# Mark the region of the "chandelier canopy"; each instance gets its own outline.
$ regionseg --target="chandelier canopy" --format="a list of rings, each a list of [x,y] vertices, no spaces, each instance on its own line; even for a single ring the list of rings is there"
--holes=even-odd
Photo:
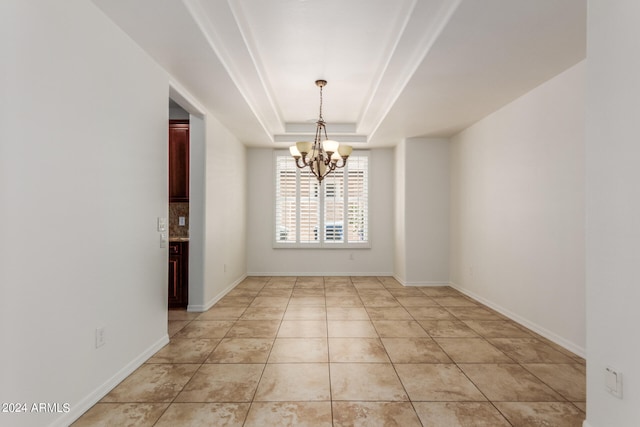
[[[324,120],[322,114],[322,89],[327,84],[327,80],[316,80],[315,83],[320,89],[320,99],[319,118],[317,124],[314,142],[303,141],[299,142],[289,148],[291,154],[296,162],[296,166],[301,169],[308,167],[313,174],[318,180],[320,184],[326,176],[337,168],[343,168],[346,164],[348,158],[352,151],[352,147],[348,145],[340,144],[336,141],[328,139]]]

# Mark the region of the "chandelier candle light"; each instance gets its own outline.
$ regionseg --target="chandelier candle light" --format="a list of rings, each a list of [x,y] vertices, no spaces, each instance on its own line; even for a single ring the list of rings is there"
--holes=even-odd
[[[344,168],[348,158],[352,151],[352,147],[348,145],[340,144],[336,141],[328,139],[324,120],[322,114],[322,89],[328,82],[324,80],[316,80],[315,84],[320,88],[320,106],[314,142],[303,141],[297,143],[289,148],[291,154],[296,162],[296,166],[301,169],[308,167],[320,183],[331,172],[338,168]]]

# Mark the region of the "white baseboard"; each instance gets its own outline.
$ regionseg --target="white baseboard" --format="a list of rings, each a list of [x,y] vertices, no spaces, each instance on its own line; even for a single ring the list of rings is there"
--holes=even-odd
[[[591,424],[588,423],[586,419],[585,421],[584,419],[582,427],[592,427]]]
[[[426,287],[445,286],[449,286],[449,281],[428,281],[412,282],[406,281],[396,276],[393,276],[399,283],[406,287]]]
[[[192,312],[204,312],[208,310],[227,294],[229,292],[232,290],[248,276],[245,274],[235,281],[222,291],[215,296],[213,298],[203,305],[189,304],[187,307],[187,311]]]
[[[572,342],[567,340],[562,337],[535,323],[514,313],[509,310],[486,299],[450,281],[449,285],[464,294],[476,300],[498,312],[555,343],[577,355],[584,358],[586,357],[586,349],[577,345]]]
[[[393,276],[393,273],[389,272],[347,272],[349,273],[341,272],[294,272],[288,271],[286,272],[251,272],[247,273],[247,276],[265,276],[269,277],[274,276],[299,276],[303,277],[310,276]]]
[[[49,427],[64,427],[69,426],[107,394],[116,386],[147,361],[152,356],[169,342],[169,337],[166,333],[162,338],[157,341],[126,365],[119,371],[100,386],[80,401],[71,405],[70,411],[54,421]]]

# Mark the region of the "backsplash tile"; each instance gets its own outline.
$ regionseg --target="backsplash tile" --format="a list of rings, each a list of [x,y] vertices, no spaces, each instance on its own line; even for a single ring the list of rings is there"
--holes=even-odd
[[[189,202],[182,202],[180,203],[169,203],[169,238],[185,238],[189,237]],[[185,217],[185,226],[179,226],[179,217]]]

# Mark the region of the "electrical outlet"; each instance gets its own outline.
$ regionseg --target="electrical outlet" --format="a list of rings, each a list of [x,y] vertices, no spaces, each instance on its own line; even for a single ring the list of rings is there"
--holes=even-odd
[[[178,225],[181,226],[185,226],[186,224],[186,220],[184,216],[180,216],[179,218]]]
[[[106,337],[105,328],[103,327],[98,327],[100,328],[96,328],[95,340],[95,344],[96,348],[98,348],[102,346],[106,343]]]

